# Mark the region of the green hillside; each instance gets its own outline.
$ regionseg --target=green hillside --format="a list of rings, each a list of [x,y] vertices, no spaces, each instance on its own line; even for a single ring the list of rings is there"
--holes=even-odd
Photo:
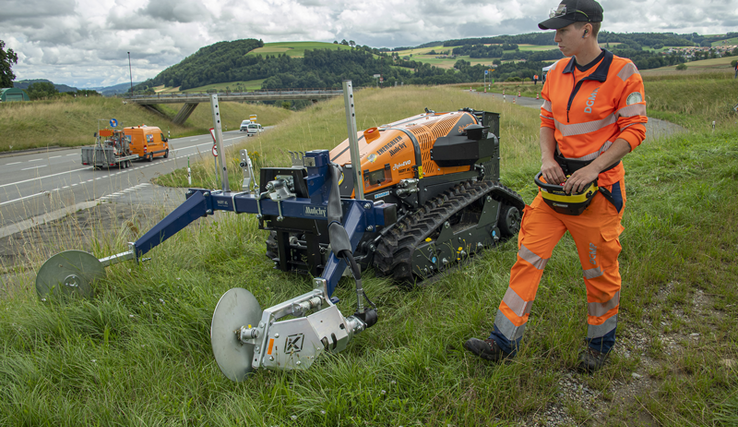
[[[299,58],[304,57],[305,50],[324,49],[339,50],[343,49],[347,50],[352,48],[346,45],[320,42],[276,42],[274,43],[265,43],[263,47],[254,49],[247,54],[250,55],[278,55],[285,54],[291,57]]]
[[[152,112],[136,104],[123,102],[116,98],[90,97],[88,98],[74,98],[45,101],[5,103],[0,104],[0,152],[37,148],[89,145],[95,142],[93,135],[98,129],[98,125],[102,128],[107,126],[110,118],[115,118],[121,126],[127,126],[144,124],[159,127],[165,132],[171,132],[172,138],[195,134],[205,134],[213,125],[212,114],[207,104],[200,105],[182,126],[172,124],[172,120],[182,106],[181,104],[164,104],[157,106],[164,116]],[[250,104],[231,102],[223,102],[220,106],[223,126],[231,130],[238,129],[242,120],[248,118],[250,114],[257,114],[262,125],[275,125],[293,114],[291,111],[263,104]]]
[[[718,47],[728,45],[734,45],[732,46],[738,45],[738,37],[734,37],[726,39],[712,42],[712,46],[714,47]]]
[[[475,69],[468,67],[448,70],[391,56],[366,46],[348,47],[336,44],[296,43],[267,46],[267,50],[282,50],[292,47],[295,53],[302,52],[302,56],[291,56],[287,54],[271,55],[252,54],[253,50],[265,47],[260,40],[238,40],[231,42],[222,42],[203,48],[180,63],[168,68],[155,77],[136,86],[136,90],[154,93],[158,91],[170,91],[177,87],[182,91],[212,87],[232,86],[234,91],[238,82],[250,82],[263,79],[262,88],[267,89],[296,88],[340,88],[344,79],[351,79],[357,87],[378,85],[373,75],[380,75],[386,87],[396,84],[436,84],[459,83],[473,80],[483,68]],[[322,46],[320,49],[309,49]]]

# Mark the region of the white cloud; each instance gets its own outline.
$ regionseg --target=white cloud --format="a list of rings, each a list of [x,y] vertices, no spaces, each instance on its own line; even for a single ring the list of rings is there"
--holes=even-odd
[[[375,0],[368,2],[340,0],[171,0],[2,0],[0,11],[0,38],[19,55],[19,63],[12,68],[18,79],[46,78],[56,82],[85,87],[129,82],[128,55],[130,51],[134,81],[150,78],[203,47],[219,41],[247,38],[262,39],[266,42],[354,40],[357,44],[378,47],[410,46],[428,42],[459,38],[538,32],[537,23],[545,19],[549,10],[556,6],[556,1],[528,0]],[[601,0],[605,13],[604,30],[615,32],[664,32],[712,34],[738,30],[738,0],[713,0],[698,8],[693,0]]]

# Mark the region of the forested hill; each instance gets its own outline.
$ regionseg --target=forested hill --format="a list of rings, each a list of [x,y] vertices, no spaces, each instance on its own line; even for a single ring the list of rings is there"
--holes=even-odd
[[[151,87],[163,85],[170,87],[180,86],[185,89],[201,86],[207,84],[237,80],[229,78],[234,69],[247,68],[251,66],[256,62],[254,57],[245,55],[250,51],[264,46],[263,41],[252,39],[242,39],[240,40],[220,42],[202,48],[179,63],[172,66],[159,73],[156,77],[143,82],[136,86],[136,89],[145,89]]]
[[[351,79],[357,87],[376,84],[375,75],[381,75],[385,84],[392,84],[396,81],[408,84],[440,84],[464,82],[474,79],[464,70],[446,70],[415,61],[409,61],[380,52],[367,46],[338,50],[323,49],[305,50],[303,58],[291,57],[284,54],[276,55],[245,55],[250,51],[264,45],[260,40],[246,39],[229,42],[221,42],[203,48],[180,63],[168,68],[155,77],[136,86],[134,90],[149,90],[156,86],[178,87],[182,90],[218,83],[266,79],[262,85],[263,89],[286,88],[330,88],[341,87],[343,79]],[[483,72],[481,68],[474,73],[479,74]]]

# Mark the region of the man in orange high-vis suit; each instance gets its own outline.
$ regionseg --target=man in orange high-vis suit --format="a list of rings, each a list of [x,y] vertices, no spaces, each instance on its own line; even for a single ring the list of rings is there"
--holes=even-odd
[[[558,61],[548,72],[542,91],[540,142],[542,157],[541,174],[547,183],[563,184],[565,193],[581,192],[596,179],[600,190],[580,215],[559,213],[545,202],[540,193],[524,211],[519,235],[517,260],[511,270],[509,286],[499,306],[490,338],[483,340],[472,338],[463,345],[466,349],[487,360],[497,361],[515,355],[522,337],[544,268],[559,240],[568,230],[576,243],[587,293],[588,311],[587,349],[580,354],[580,369],[593,373],[604,365],[615,342],[621,284],[618,257],[621,250],[619,236],[623,229],[621,221],[626,200],[622,158],[641,143],[645,137],[646,109],[643,83],[637,68],[630,60],[618,57],[598,46],[597,37],[603,17],[602,7],[595,0],[564,0],[539,27],[556,30],[555,40],[563,54],[568,57]]]

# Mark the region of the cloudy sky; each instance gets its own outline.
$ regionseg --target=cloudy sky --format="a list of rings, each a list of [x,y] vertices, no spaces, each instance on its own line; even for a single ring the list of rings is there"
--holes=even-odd
[[[130,81],[128,55],[130,51],[133,81],[142,81],[155,75],[205,46],[216,42],[248,38],[261,39],[265,42],[354,40],[357,44],[378,47],[413,46],[432,41],[471,37],[538,32],[537,23],[547,18],[549,10],[557,6],[556,0],[296,0],[0,0],[0,39],[17,53],[19,61],[13,68],[17,80],[43,78],[81,88],[112,85]],[[601,0],[605,13],[603,29],[615,32],[665,32],[711,34],[738,31],[738,0],[708,0],[703,3],[692,0]]]

